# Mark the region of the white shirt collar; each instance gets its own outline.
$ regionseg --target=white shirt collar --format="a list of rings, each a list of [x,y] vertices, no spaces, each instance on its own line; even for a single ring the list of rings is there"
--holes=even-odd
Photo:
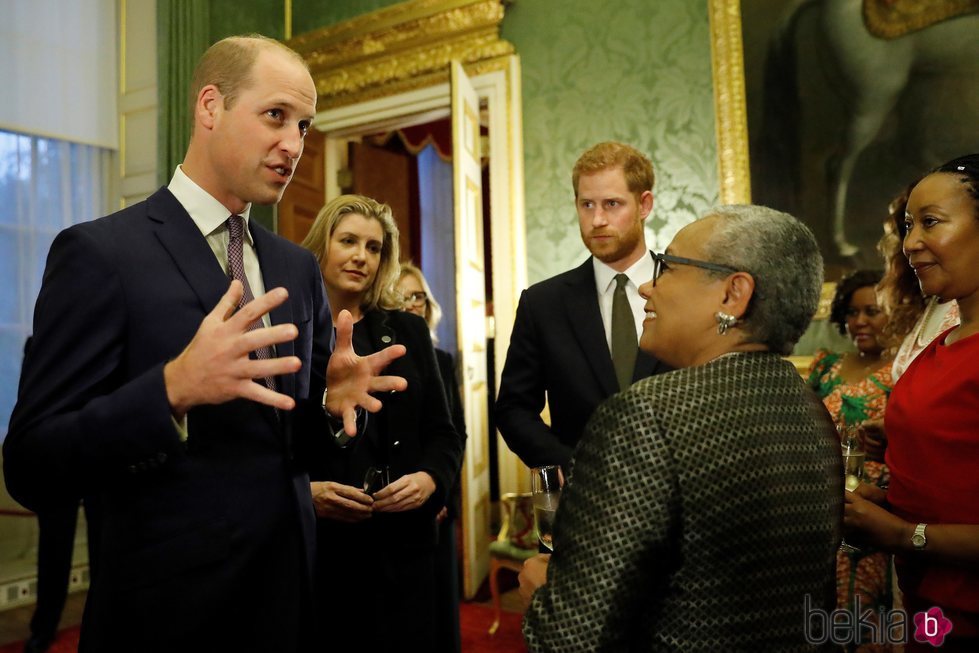
[[[624,272],[629,279],[636,288],[652,279],[653,269],[653,260],[651,255],[647,254],[643,256]],[[614,279],[618,272],[595,257],[592,257],[597,289],[602,293],[609,291],[614,285]]]
[[[178,165],[169,184],[168,189],[186,210],[202,234],[206,237],[224,226],[231,214],[227,208],[184,173],[180,165]],[[241,214],[245,223],[245,236],[252,245],[253,243],[249,227],[250,203]]]

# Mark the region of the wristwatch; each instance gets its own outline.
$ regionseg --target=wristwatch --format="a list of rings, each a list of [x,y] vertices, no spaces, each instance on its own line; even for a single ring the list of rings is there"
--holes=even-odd
[[[915,528],[911,538],[911,542],[915,550],[922,550],[926,547],[927,541],[925,530],[928,524],[919,523]]]

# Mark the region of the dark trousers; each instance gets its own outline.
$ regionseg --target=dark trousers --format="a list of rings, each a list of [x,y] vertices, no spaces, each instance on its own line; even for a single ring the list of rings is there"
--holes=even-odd
[[[456,521],[451,514],[439,524],[439,540],[435,553],[435,591],[437,640],[431,650],[440,653],[459,653],[461,649],[461,639],[459,617],[459,589]]]
[[[314,626],[318,631],[316,649],[324,651],[363,651],[373,653],[396,653],[402,651],[430,651],[436,638],[434,548],[414,549],[399,546],[397,542],[349,541],[332,548],[334,554],[318,559],[315,588],[316,598],[313,617]]]
[[[48,642],[54,638],[66,600],[70,577],[78,512],[78,502],[63,506],[48,508],[38,513],[39,536],[38,545],[38,571],[37,600],[34,613],[30,623],[31,637],[39,641]]]

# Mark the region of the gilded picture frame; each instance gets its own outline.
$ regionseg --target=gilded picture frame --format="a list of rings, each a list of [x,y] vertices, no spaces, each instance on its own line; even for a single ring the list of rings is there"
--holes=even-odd
[[[755,202],[793,213],[812,227],[824,257],[827,279],[834,280],[855,269],[881,269],[884,263],[876,248],[891,200],[928,169],[961,154],[979,150],[979,52],[979,0],[821,0],[815,3],[790,0],[708,0],[721,202]],[[812,353],[808,346],[849,347],[848,341],[836,339],[833,330],[820,323],[822,309],[796,353]],[[832,296],[832,286],[826,286],[823,297]]]
[[[711,51],[720,188],[720,200],[722,204],[751,203],[751,186],[748,145],[748,132],[741,17],[741,0],[708,0],[711,41]]]
[[[716,133],[720,187],[719,192],[721,204],[740,204],[751,203],[751,181],[744,63],[742,37],[741,0],[709,0],[709,10]],[[825,322],[829,314],[829,305],[835,290],[835,283],[825,283],[822,290],[820,304],[814,319]],[[812,362],[811,353],[787,357],[801,375],[807,374]]]
[[[882,266],[876,248],[891,200],[926,171],[954,157],[979,150],[979,51],[979,0],[708,0],[722,201],[752,201],[797,215],[813,230],[827,264],[829,278],[836,279],[849,270]]]

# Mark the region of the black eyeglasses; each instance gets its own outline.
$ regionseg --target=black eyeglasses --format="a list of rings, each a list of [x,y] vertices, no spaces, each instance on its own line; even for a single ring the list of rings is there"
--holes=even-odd
[[[741,271],[731,267],[700,260],[674,256],[663,253],[653,253],[654,260],[653,287],[664,269],[668,269],[670,265],[687,265],[718,272],[731,273],[735,273]]]
[[[427,302],[427,294],[423,291],[418,291],[416,292],[408,293],[403,296],[405,304],[411,306],[421,306]]]

